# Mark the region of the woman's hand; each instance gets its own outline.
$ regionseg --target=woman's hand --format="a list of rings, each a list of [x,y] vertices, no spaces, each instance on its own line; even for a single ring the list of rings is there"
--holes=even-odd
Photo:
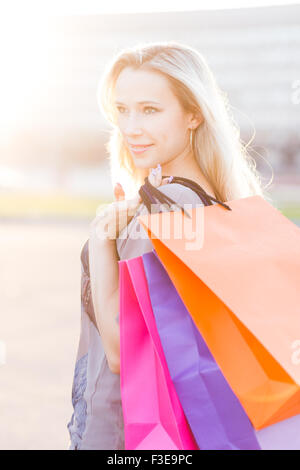
[[[116,185],[114,193],[118,193],[117,198],[119,198],[103,208],[103,206],[97,209],[95,218],[92,222],[90,226],[91,231],[95,231],[99,239],[116,239],[120,233],[128,224],[134,215],[141,201],[140,195],[138,195],[131,199],[126,200],[121,185]]]
[[[138,193],[134,198],[126,200],[124,191],[120,183],[117,183],[114,189],[114,195],[116,200],[105,207],[102,206],[97,209],[95,218],[92,222],[90,226],[91,231],[96,232],[98,238],[103,239],[114,239],[118,238],[121,231],[126,227],[133,217],[142,201],[141,197]],[[156,187],[168,183],[169,179],[165,178],[162,180],[160,163],[156,169],[150,168],[148,178],[151,184]]]

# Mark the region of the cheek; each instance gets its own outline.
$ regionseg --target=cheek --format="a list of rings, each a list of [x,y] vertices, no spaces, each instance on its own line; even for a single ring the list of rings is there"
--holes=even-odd
[[[164,142],[170,144],[175,140],[176,142],[180,141],[184,139],[184,124],[182,120],[177,118],[173,113],[166,115],[166,114],[153,122],[151,124],[153,135],[157,134],[156,135],[160,142]]]
[[[185,125],[181,120],[172,118],[168,123],[166,127],[166,129],[164,129],[164,137],[165,141],[169,148],[173,149],[177,149],[183,145],[184,145],[185,139]]]

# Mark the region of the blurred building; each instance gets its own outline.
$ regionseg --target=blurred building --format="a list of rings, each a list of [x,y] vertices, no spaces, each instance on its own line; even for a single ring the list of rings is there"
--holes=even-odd
[[[214,73],[221,88],[227,93],[234,110],[235,119],[239,123],[243,140],[247,142],[255,131],[255,137],[251,145],[259,168],[270,178],[271,174],[266,161],[270,163],[277,174],[288,174],[296,176],[300,174],[300,5],[206,11],[61,17],[54,19],[47,25],[51,40],[45,53],[49,55],[41,94],[37,103],[31,103],[28,113],[29,117],[15,135],[11,137],[2,152],[2,163],[16,164],[28,168],[37,166],[54,167],[60,176],[57,180],[70,186],[74,180],[78,191],[78,171],[85,166],[81,183],[97,193],[97,179],[91,179],[97,169],[102,168],[103,182],[107,183],[108,161],[104,145],[108,137],[109,127],[101,115],[96,102],[97,85],[105,64],[121,48],[148,41],[175,40],[189,44],[203,53]],[[257,157],[255,150],[264,158]]]

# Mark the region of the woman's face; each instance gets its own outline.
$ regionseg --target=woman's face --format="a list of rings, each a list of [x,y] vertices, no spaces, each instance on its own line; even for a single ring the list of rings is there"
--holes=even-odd
[[[159,162],[162,166],[182,154],[189,144],[189,128],[192,122],[192,114],[186,114],[182,109],[179,102],[170,89],[167,79],[162,74],[143,70],[137,70],[127,67],[120,74],[115,85],[115,103],[119,128],[132,156],[136,168],[155,168]],[[134,148],[133,146],[149,146]]]

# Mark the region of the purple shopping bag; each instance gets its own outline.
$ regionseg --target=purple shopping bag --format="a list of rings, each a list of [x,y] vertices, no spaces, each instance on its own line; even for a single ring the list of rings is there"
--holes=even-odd
[[[171,377],[181,404],[198,445],[201,449],[228,450],[260,450],[260,446],[257,440],[252,424],[236,396],[227,382],[202,337],[158,257],[154,249],[150,252],[142,255],[152,307],[158,331]]]

